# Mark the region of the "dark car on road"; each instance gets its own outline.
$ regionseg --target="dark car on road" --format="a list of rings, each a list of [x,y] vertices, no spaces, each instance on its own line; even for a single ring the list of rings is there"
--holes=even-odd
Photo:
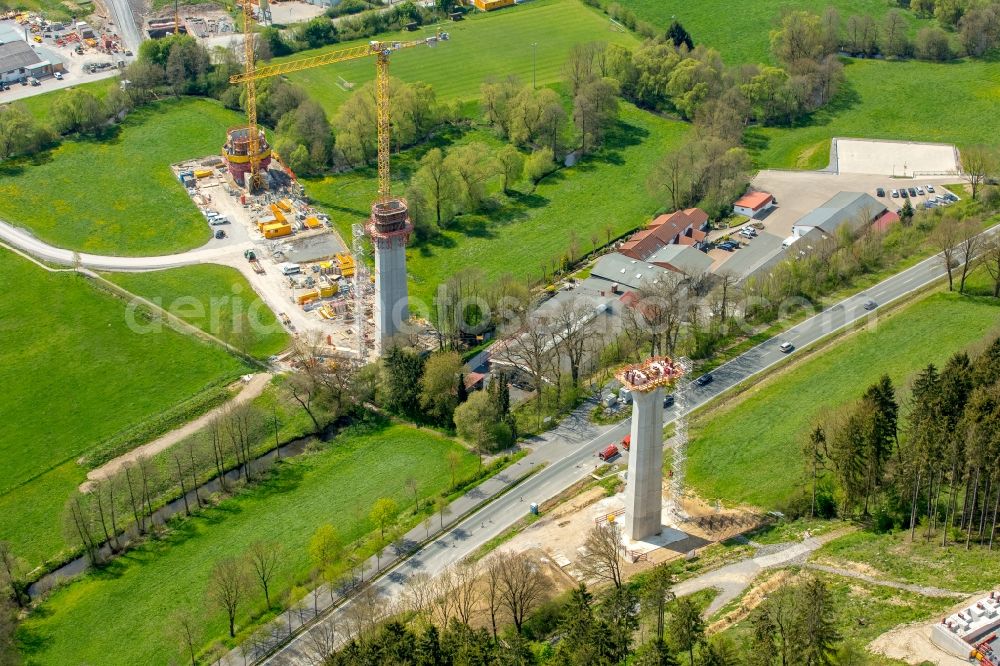
[[[877,303],[875,301],[871,300],[867,300],[863,305],[864,309],[869,311],[873,310],[877,307]]]
[[[667,394],[664,398],[663,406],[668,407],[672,406],[675,402],[675,398],[673,394]]]
[[[710,372],[706,374],[702,375],[695,380],[695,382],[698,386],[702,387],[706,386],[712,382],[714,379]]]

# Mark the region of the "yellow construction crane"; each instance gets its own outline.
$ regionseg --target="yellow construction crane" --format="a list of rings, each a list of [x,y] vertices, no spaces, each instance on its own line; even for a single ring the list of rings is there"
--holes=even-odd
[[[373,56],[377,58],[376,95],[377,133],[378,141],[379,203],[391,200],[390,181],[390,149],[391,141],[389,93],[389,57],[394,51],[424,45],[432,46],[439,41],[448,40],[448,33],[439,32],[434,36],[412,41],[372,41],[368,44],[334,51],[321,55],[302,58],[279,64],[256,67],[254,61],[251,1],[244,0],[245,44],[246,72],[230,77],[230,84],[245,83],[249,138],[248,154],[255,157],[258,153],[259,138],[257,127],[255,82],[262,79],[300,71],[316,67]],[[258,161],[250,157],[250,192],[261,186]]]

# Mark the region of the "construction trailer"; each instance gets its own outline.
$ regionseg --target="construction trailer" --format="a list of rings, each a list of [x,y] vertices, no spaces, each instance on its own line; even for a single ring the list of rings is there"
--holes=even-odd
[[[487,12],[515,5],[515,0],[473,0],[474,6],[481,11]]]

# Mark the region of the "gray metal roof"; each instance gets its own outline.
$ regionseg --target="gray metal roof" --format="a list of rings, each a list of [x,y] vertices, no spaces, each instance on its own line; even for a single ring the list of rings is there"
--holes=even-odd
[[[610,253],[597,260],[591,272],[592,276],[620,284],[625,287],[635,289],[659,279],[666,273],[667,269],[643,261],[635,260],[617,253]]]
[[[716,269],[715,273],[723,273],[734,276],[738,280],[742,281],[765,270],[784,258],[785,254],[782,247],[782,239],[775,235],[763,232],[740,249],[735,251],[732,256]]]
[[[41,62],[41,59],[26,42],[20,41],[15,41],[4,44],[0,44],[0,72],[8,72],[31,66]]]
[[[690,276],[697,276],[707,272],[713,263],[712,259],[702,252],[690,246],[673,244],[661,248],[648,258],[647,262],[667,263]]]
[[[826,202],[798,220],[793,226],[808,228],[818,228],[831,236],[844,222],[849,222],[854,229],[869,223],[882,212],[886,210],[885,206],[869,194],[856,192],[840,192]]]

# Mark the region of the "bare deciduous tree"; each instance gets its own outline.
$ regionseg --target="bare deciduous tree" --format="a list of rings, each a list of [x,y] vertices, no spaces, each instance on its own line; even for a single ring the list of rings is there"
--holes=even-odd
[[[549,320],[539,315],[525,310],[515,322],[516,330],[498,345],[497,358],[528,373],[535,387],[536,417],[539,426],[542,412],[542,387],[553,356]]]
[[[1000,297],[1000,237],[994,235],[987,240],[984,245],[982,259],[984,267],[990,276],[993,282],[993,297]]]
[[[622,586],[622,574],[621,570],[623,547],[621,536],[621,530],[617,523],[611,522],[601,522],[594,526],[588,534],[584,543],[586,554],[579,559],[581,572],[589,578],[611,582],[617,588]]]
[[[551,588],[551,583],[539,566],[528,555],[521,553],[516,554],[498,553],[495,557],[500,560],[499,575],[500,599],[503,606],[508,612],[518,634],[522,631],[524,620],[540,604],[547,599]]]
[[[457,563],[454,568],[454,580],[453,591],[455,600],[454,605],[456,617],[462,624],[470,625],[482,598],[480,580],[480,568],[477,560],[466,559]]]
[[[0,540],[0,593],[6,588],[11,597],[19,607],[24,607],[28,600],[24,589],[25,585],[23,580],[24,566],[22,560],[14,553],[12,545],[7,541]]]
[[[248,550],[247,556],[254,574],[261,586],[264,594],[267,607],[270,608],[269,586],[274,576],[282,554],[282,546],[278,542],[258,540],[252,543]]]
[[[208,592],[209,597],[214,604],[226,612],[228,620],[229,633],[230,637],[235,637],[235,621],[239,608],[247,593],[248,579],[246,564],[244,558],[234,557],[228,557],[217,562],[214,566],[211,573]]]
[[[192,666],[196,666],[197,662],[196,651],[199,646],[201,638],[201,623],[197,621],[192,613],[188,610],[177,610],[170,616],[170,630],[181,650],[190,656]]]
[[[949,292],[953,290],[953,269],[955,268],[958,251],[959,236],[958,231],[958,224],[954,219],[945,218],[940,221],[933,235],[935,243],[940,252],[940,258],[947,272]]]
[[[986,183],[989,178],[995,171],[997,167],[997,157],[993,149],[980,145],[967,148],[961,153],[961,164],[965,180],[969,183],[973,199],[977,199],[980,188]]]
[[[983,237],[980,232],[981,224],[976,217],[963,222],[958,229],[959,240],[958,247],[958,253],[962,268],[960,279],[960,293],[964,293],[967,277],[974,264],[980,249],[983,244]]]

